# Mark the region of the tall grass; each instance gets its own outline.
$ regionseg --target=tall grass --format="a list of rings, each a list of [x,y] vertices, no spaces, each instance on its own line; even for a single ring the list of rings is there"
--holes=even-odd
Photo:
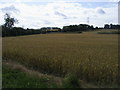
[[[3,58],[6,59],[10,59],[21,63],[30,68],[32,68],[39,71],[44,73],[48,73],[61,76],[65,76],[67,74],[72,73],[76,74],[79,79],[85,80],[89,82],[93,82],[101,85],[102,84],[108,84],[115,85],[117,84],[118,76],[118,36],[116,35],[104,35],[92,33],[86,33],[88,32],[81,34],[56,34],[36,35],[27,36],[15,37],[3,38]]]
[[[107,30],[102,30],[96,33],[101,34],[120,34],[120,30],[116,30],[112,29],[108,30],[110,29],[105,29]]]

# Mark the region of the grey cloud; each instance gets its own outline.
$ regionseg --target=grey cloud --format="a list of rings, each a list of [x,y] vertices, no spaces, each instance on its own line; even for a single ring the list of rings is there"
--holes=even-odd
[[[103,9],[99,9],[96,11],[100,14],[106,14],[106,13]]]
[[[45,16],[49,16],[49,13],[46,13]]]
[[[89,12],[85,11],[82,13],[86,14]]]
[[[52,23],[46,20],[43,20],[43,23],[48,25]]]
[[[72,17],[73,19],[77,19],[77,17]]]
[[[19,13],[20,12],[15,6],[11,5],[11,6],[0,9],[3,11],[1,12],[8,13],[13,13],[11,12],[15,13]]]
[[[65,19],[68,19],[68,17],[64,14],[57,11],[55,11],[55,15],[61,16]]]

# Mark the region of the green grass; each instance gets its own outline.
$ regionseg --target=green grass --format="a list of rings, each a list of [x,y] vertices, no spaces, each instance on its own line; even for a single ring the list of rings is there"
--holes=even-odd
[[[6,88],[54,88],[58,86],[54,83],[48,83],[48,79],[46,78],[41,78],[34,76],[30,75],[27,73],[21,71],[17,69],[13,69],[6,66],[3,66],[3,78],[2,76],[3,80],[2,79],[3,83],[3,86],[1,87]]]
[[[3,64],[3,88],[81,88],[80,83],[78,78],[73,74],[66,75],[65,79],[64,77],[63,80],[62,79],[61,84],[56,81],[57,79],[55,81],[55,77],[52,77],[52,78],[49,76],[43,75],[40,77],[38,77],[35,73],[35,71],[32,71],[31,75],[28,70],[28,72],[24,72],[23,73],[22,68],[14,68],[14,66],[12,67],[6,64],[7,65]]]

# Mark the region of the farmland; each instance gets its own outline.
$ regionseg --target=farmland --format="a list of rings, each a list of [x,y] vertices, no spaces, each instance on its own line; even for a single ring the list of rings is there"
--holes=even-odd
[[[118,74],[118,35],[116,34],[108,34],[110,35],[104,34],[98,34],[95,32],[84,32],[81,34],[77,33],[71,34],[73,33],[67,34],[63,33],[53,34],[42,34],[25,36],[11,37],[5,37],[2,39],[3,49],[3,59],[6,60],[11,60],[19,63],[29,68],[43,73],[50,74],[61,77],[64,77],[69,74],[75,74],[78,79],[82,80],[99,85],[108,85],[112,87],[116,87],[117,86]]]

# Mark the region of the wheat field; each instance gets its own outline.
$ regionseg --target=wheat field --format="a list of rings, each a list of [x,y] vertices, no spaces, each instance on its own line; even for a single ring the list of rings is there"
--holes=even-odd
[[[6,37],[2,39],[3,49],[3,59],[16,61],[28,67],[41,72],[49,74],[57,75],[63,77],[67,74],[70,73],[74,73],[79,79],[88,81],[89,82],[93,82],[99,84],[109,84],[114,85],[112,84],[117,84],[118,76],[118,35],[108,34],[110,35],[104,34],[97,34],[93,32],[85,32],[81,34],[63,34],[47,34],[31,35],[27,36],[11,37]]]

